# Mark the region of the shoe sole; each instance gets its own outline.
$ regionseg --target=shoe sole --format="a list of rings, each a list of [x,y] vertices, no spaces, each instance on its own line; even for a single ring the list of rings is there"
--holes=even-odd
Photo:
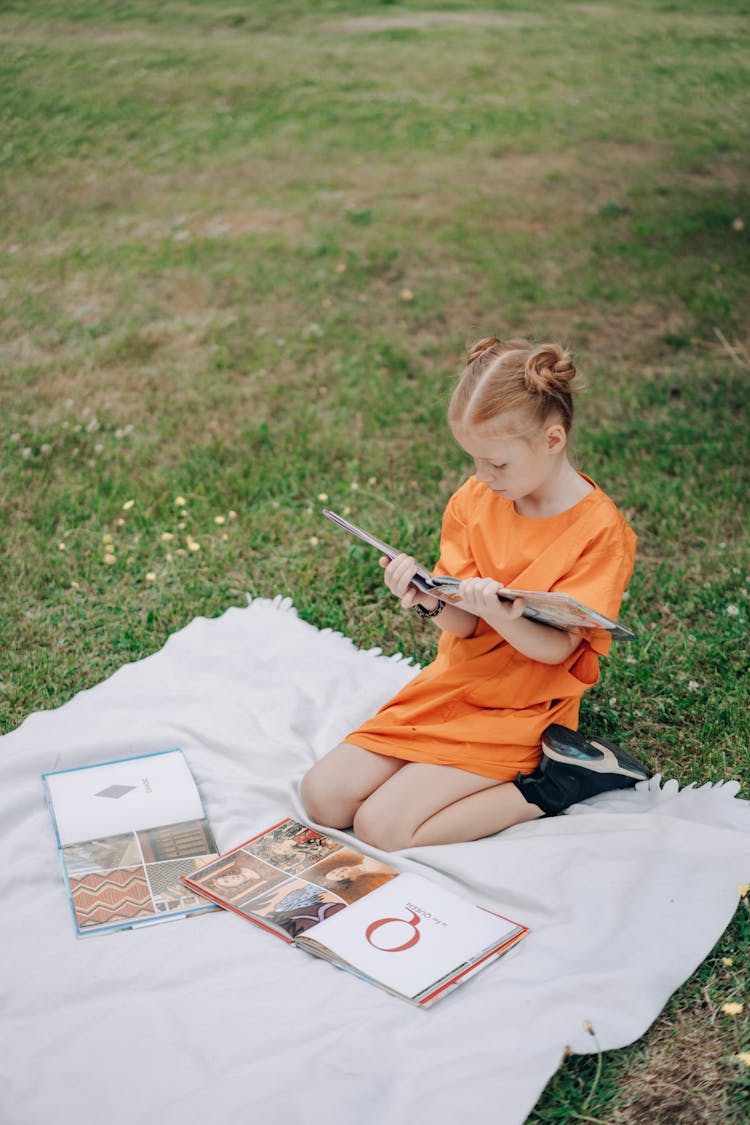
[[[542,736],[542,751],[545,756],[559,763],[599,774],[617,775],[639,781],[646,780],[652,776],[650,772],[639,761],[616,744],[600,739],[585,740],[582,736],[576,735],[583,745],[594,748],[598,753],[598,757],[572,757],[556,750]]]

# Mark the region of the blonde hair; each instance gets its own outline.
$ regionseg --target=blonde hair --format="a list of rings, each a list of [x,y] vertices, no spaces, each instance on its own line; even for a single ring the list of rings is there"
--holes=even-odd
[[[553,417],[558,418],[568,433],[573,421],[572,381],[577,373],[570,353],[555,343],[536,345],[525,339],[501,340],[495,337],[487,337],[476,342],[469,350],[465,367],[451,398],[448,410],[448,419],[451,427],[486,426],[506,415],[520,414],[531,429],[540,429]]]

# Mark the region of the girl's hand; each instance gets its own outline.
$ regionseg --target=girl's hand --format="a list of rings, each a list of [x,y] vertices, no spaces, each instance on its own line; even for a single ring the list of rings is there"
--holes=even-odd
[[[493,624],[493,617],[495,622],[510,621],[521,617],[525,607],[523,598],[515,598],[513,602],[501,601],[497,595],[504,585],[490,578],[472,578],[462,581],[459,591],[461,607]]]
[[[384,569],[384,579],[387,587],[401,602],[402,608],[410,608],[418,604],[429,610],[434,609],[438,602],[436,597],[420,592],[410,583],[418,568],[414,558],[401,554],[390,560],[386,557],[380,557],[379,562]]]

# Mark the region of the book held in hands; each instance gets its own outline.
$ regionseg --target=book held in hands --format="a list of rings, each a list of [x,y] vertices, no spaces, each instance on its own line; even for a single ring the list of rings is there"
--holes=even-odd
[[[554,628],[586,637],[609,636],[616,640],[632,640],[635,636],[629,629],[566,594],[552,591],[533,591],[504,587],[498,591],[497,597],[503,601],[513,601],[520,598],[524,601],[523,616]],[[421,592],[430,594],[440,599],[460,606],[459,579],[451,576],[433,575],[419,565],[411,583]],[[323,515],[342,528],[375,548],[388,558],[392,559],[403,553],[329,509],[323,509]]]
[[[180,877],[202,866],[218,852],[194,779],[181,751],[176,749],[126,759],[46,773],[42,779],[55,833],[76,930],[79,936],[122,930],[216,909],[182,883]]]
[[[181,879],[187,887],[295,945],[416,1005],[425,1007],[508,951],[528,932],[527,928],[489,910],[476,906],[421,875],[402,873],[380,861],[292,819],[286,819]]]

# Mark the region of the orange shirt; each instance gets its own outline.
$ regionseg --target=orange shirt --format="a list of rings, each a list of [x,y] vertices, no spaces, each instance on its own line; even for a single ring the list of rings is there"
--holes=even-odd
[[[480,619],[471,638],[458,638],[445,633],[440,638],[437,657],[375,715],[347,737],[346,741],[386,756],[458,767],[485,777],[508,780],[533,771],[539,761],[541,733],[551,722],[577,728],[580,697],[598,678],[598,657],[608,652],[611,638],[584,640],[561,665],[544,664],[523,656]],[[517,588],[564,592],[611,618],[616,618],[634,563],[636,536],[611,500],[597,486],[569,510],[547,519],[519,516],[513,504],[472,477],[452,496],[443,518],[440,557],[433,573],[466,578],[479,575]]]

